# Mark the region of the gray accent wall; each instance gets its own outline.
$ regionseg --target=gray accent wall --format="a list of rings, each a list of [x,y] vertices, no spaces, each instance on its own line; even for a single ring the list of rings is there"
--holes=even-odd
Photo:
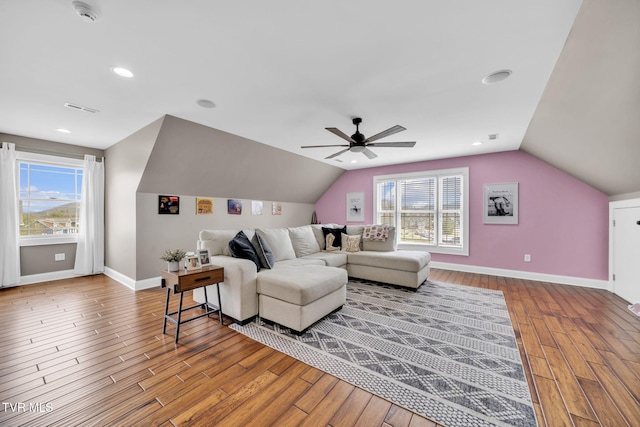
[[[159,119],[106,150],[105,177],[105,266],[131,279],[136,279],[137,261],[136,253],[137,237],[137,203],[136,192],[165,117]]]
[[[138,193],[136,198],[138,218],[136,226],[137,244],[136,254],[137,264],[137,281],[157,277],[162,269],[166,269],[166,263],[159,258],[165,250],[180,248],[186,251],[195,251],[199,232],[204,229],[232,229],[237,230],[261,227],[266,228],[292,227],[310,223],[315,204],[282,202],[282,215],[272,215],[272,201],[263,201],[263,215],[252,215],[250,199],[242,199],[243,206],[242,215],[232,215],[227,213],[227,198],[213,197],[214,211],[213,215],[196,215],[196,197],[191,195],[171,194],[180,197],[180,215],[158,215],[158,193]]]
[[[166,249],[182,248],[194,252],[200,229],[237,229],[261,227],[270,228],[296,226],[310,223],[316,201],[345,170],[341,169],[234,135],[171,116],[165,116],[106,150],[106,202],[105,263],[106,267],[132,280],[137,288],[137,282],[158,278],[166,264],[159,258]],[[180,215],[158,215],[158,195],[180,196]],[[196,197],[209,197],[214,199],[214,215],[196,215]],[[227,214],[227,202],[229,198],[243,200],[243,215]],[[251,215],[251,200],[263,201],[263,215]],[[282,203],[282,215],[271,215],[273,201]]]
[[[617,200],[626,198],[640,191],[640,118],[640,27],[638,23],[640,15],[640,0],[618,0],[614,1],[584,0],[580,10],[522,142],[520,149],[566,172]]]
[[[345,170],[225,132],[171,116],[166,116],[138,189],[139,193],[172,193],[202,196],[214,196],[314,204]]]
[[[28,276],[38,274],[44,274],[53,272],[74,270],[77,243],[68,243],[66,244],[55,244],[31,246],[24,246],[20,248],[20,269],[21,276]],[[59,261],[55,261],[55,254],[64,254],[64,260]]]

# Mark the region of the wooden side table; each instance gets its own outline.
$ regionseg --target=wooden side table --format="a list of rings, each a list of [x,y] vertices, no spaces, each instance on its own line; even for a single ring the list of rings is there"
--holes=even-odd
[[[194,270],[181,270],[173,272],[166,271],[162,271],[162,286],[167,288],[165,311],[163,327],[163,334],[166,333],[167,320],[176,324],[175,339],[176,344],[178,341],[180,325],[187,322],[218,312],[221,325],[224,325],[223,321],[219,285],[224,279],[224,268],[216,266],[205,266],[200,269]],[[218,298],[218,308],[213,310],[209,307],[206,289],[205,292],[205,303],[197,304],[183,309],[183,292],[207,286],[215,284]],[[169,303],[171,291],[175,294],[179,293],[179,306],[177,311],[169,313]],[[183,312],[195,308],[203,308],[206,312],[204,313],[182,321],[181,317]],[[176,318],[172,317],[177,314]]]

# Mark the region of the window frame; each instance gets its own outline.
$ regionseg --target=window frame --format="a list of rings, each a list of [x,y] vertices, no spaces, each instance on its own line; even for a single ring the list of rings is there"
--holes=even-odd
[[[20,163],[32,163],[41,165],[65,168],[82,169],[84,164],[83,160],[79,159],[57,156],[29,152],[17,151],[16,162],[16,180],[18,199],[20,192]],[[19,247],[61,244],[77,243],[78,239],[78,234],[66,234],[52,235],[29,235],[25,236],[19,235]]]
[[[378,183],[395,180],[395,199],[394,208],[397,248],[403,250],[423,250],[435,253],[469,256],[469,167],[456,168],[381,175],[373,176],[373,217],[376,222],[380,216],[378,194]],[[437,223],[434,227],[435,236],[433,244],[401,242],[400,238],[401,212],[412,212],[401,209],[399,182],[404,180],[429,179],[436,180],[436,194],[434,219]],[[461,227],[462,238],[462,247],[453,247],[441,244],[441,234],[442,224],[440,219],[445,211],[442,206],[443,201],[441,185],[442,177],[462,176],[462,186],[461,209],[462,221]]]

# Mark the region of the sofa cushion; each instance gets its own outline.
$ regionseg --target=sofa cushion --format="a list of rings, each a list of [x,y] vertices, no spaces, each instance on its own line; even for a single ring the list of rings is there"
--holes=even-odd
[[[257,293],[301,306],[306,305],[341,288],[346,285],[348,279],[346,270],[337,268],[318,266],[309,266],[304,268],[296,267],[280,268],[262,272],[257,278]]]
[[[232,256],[238,258],[248,259],[252,261],[256,264],[257,271],[260,271],[261,263],[260,265],[260,260],[251,242],[243,231],[239,231],[235,236],[229,243],[229,249]]]
[[[326,236],[330,234],[334,236],[334,239],[332,245],[333,247],[340,248],[342,247],[341,236],[342,232],[346,234],[346,226],[345,226],[341,228],[334,228],[322,227],[322,230],[326,241]],[[328,250],[330,248],[324,248]]]
[[[431,257],[429,252],[415,251],[392,251],[388,252],[370,251],[348,253],[348,263],[352,264],[383,268],[393,270],[397,270],[415,272],[419,271],[429,264]]]
[[[261,228],[256,230],[264,239],[273,252],[275,262],[278,262],[284,260],[297,258],[290,239],[288,229],[284,228],[276,229],[263,229]]]
[[[313,266],[323,266],[326,264],[320,259],[315,259],[310,257],[312,256],[308,256],[303,258],[295,258],[278,262],[277,262],[275,267],[276,269],[281,268],[296,266],[296,267]]]
[[[320,251],[320,247],[318,244],[310,225],[288,229],[291,242],[295,252],[296,257],[300,258]]]
[[[337,267],[344,267],[347,263],[347,254],[341,251],[331,252],[327,252],[323,251],[312,254],[306,256],[301,259],[308,260],[322,260],[326,266]]]
[[[264,238],[257,233],[253,233],[255,234],[251,240],[252,246],[253,246],[260,261],[260,264],[262,268],[270,269],[274,267],[275,263],[275,259],[273,253],[271,249]]]

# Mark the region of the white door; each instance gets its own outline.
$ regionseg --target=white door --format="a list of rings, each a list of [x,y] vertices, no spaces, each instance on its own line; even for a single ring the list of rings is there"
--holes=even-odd
[[[635,303],[640,301],[640,206],[638,207],[618,208],[614,210],[614,218],[615,224],[613,232],[613,255],[614,293],[631,303]]]

